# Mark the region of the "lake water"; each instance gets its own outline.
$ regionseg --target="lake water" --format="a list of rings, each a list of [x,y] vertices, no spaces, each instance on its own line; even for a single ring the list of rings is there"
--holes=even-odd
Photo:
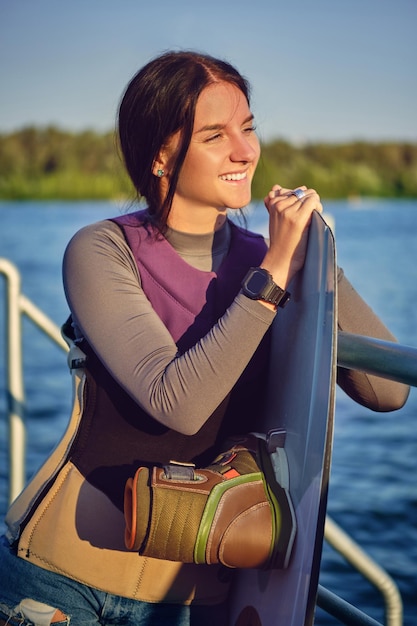
[[[404,625],[416,625],[417,605],[417,390],[413,388],[406,406],[395,413],[377,414],[357,405],[339,389],[337,393],[335,435],[328,510],[329,515],[394,578],[400,589],[404,604]],[[356,288],[403,344],[417,347],[417,202],[368,200],[353,202],[326,202],[325,211],[332,217],[337,245],[338,263]],[[59,326],[68,314],[61,283],[61,260],[66,245],[73,233],[85,224],[118,214],[122,209],[116,204],[107,202],[51,203],[0,203],[0,256],[14,262],[22,274],[22,291]],[[27,470],[29,476],[39,465],[65,430],[71,403],[70,381],[63,352],[49,342],[29,322],[24,321],[24,358],[28,438]],[[329,547],[324,546],[320,583],[383,623],[383,600],[378,592]],[[7,437],[4,352],[3,346],[0,350],[0,518],[4,515],[7,499]],[[249,216],[249,227],[262,232],[266,230],[265,210],[257,205]],[[4,281],[0,281],[0,346],[4,344]],[[334,624],[335,620],[317,610],[316,625]]]

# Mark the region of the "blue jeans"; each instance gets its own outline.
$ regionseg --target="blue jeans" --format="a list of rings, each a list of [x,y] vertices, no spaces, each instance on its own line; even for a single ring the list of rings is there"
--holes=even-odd
[[[153,604],[109,594],[84,585],[66,577],[41,568],[16,556],[3,536],[0,540],[0,624],[29,626],[37,623],[30,619],[30,604],[25,599],[33,600],[43,603],[45,611],[59,609],[61,617],[54,617],[53,625],[89,626],[98,625],[108,626],[112,625],[135,626],[229,626],[227,606],[223,605],[211,606],[188,606],[168,604]]]

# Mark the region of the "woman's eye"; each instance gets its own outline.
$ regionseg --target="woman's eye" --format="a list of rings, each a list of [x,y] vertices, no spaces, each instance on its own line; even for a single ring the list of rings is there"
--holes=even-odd
[[[207,143],[215,141],[221,137],[221,135],[222,134],[218,133],[214,135],[212,135],[205,140]]]
[[[207,143],[212,143],[222,139],[224,133],[220,132],[215,134],[211,135],[205,139],[206,144]],[[250,126],[242,128],[242,132],[245,134],[249,134],[254,133],[256,129],[255,125],[251,124]]]

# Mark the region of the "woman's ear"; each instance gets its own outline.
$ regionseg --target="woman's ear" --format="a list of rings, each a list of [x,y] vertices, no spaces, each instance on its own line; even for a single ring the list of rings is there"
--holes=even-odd
[[[165,175],[166,171],[166,169],[165,160],[159,155],[157,159],[154,160],[152,170],[153,175],[158,177],[160,178]]]
[[[161,147],[156,158],[153,163],[152,174],[160,178],[169,175],[170,170],[171,171],[174,164],[174,159],[178,148],[178,144],[179,138],[177,133],[167,141],[166,144]]]

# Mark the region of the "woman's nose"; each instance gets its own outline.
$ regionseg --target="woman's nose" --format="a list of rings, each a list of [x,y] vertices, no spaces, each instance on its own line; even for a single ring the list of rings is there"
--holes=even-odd
[[[259,154],[259,145],[258,140],[254,134],[247,136],[240,134],[234,137],[231,149],[230,159],[235,162],[251,162],[257,158]]]

